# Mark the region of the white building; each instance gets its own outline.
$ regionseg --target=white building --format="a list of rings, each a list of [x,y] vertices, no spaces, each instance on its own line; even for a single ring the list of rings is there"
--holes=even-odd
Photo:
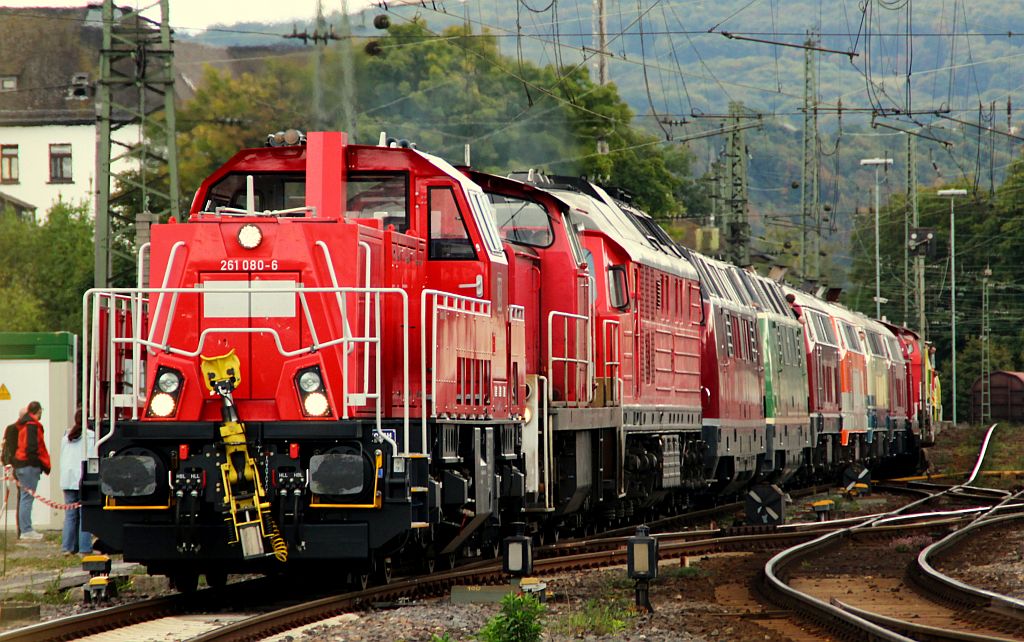
[[[96,164],[96,108],[94,99],[102,34],[98,7],[83,7],[71,9],[34,8],[20,9],[0,8],[0,83],[0,203],[20,202],[19,212],[34,208],[37,217],[43,218],[51,207],[60,200],[73,204],[85,203],[94,207]],[[121,128],[115,138],[129,144],[137,141],[139,128],[133,125]]]

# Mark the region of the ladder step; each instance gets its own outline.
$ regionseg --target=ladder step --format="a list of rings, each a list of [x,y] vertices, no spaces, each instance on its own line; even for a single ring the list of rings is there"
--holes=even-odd
[[[422,486],[414,486],[410,488],[410,492],[415,493],[423,493],[428,492],[429,488]]]

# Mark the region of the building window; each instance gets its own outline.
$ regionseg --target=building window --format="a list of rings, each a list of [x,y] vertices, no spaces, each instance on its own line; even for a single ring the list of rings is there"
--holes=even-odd
[[[72,175],[72,153],[70,144],[50,144],[50,183],[69,183],[73,182]]]
[[[0,92],[9,92],[17,90],[17,76],[0,76]]]
[[[0,183],[17,183],[19,179],[18,145],[0,145]]]

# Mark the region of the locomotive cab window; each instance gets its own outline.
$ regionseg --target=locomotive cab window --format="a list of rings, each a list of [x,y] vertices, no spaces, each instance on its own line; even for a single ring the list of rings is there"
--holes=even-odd
[[[383,230],[393,225],[398,232],[408,231],[408,182],[406,174],[360,173],[349,173],[346,182],[346,197],[345,218],[352,218],[380,220]]]
[[[476,254],[453,190],[449,187],[433,187],[428,189],[429,229],[429,258],[437,260],[476,260]]]
[[[625,267],[620,265],[608,267],[608,288],[609,304],[613,307],[620,310],[626,310],[629,305],[629,300],[627,276]]]
[[[254,192],[254,201],[253,208],[258,212],[269,210],[282,210],[305,206],[305,177],[301,174],[275,173],[250,174],[240,172],[229,174],[216,183],[208,190],[202,211],[213,212],[219,207],[228,207],[238,209],[247,209],[246,187],[248,174],[253,176]]]
[[[487,195],[496,214],[496,221],[502,241],[536,247],[549,247],[554,239],[551,223],[546,209],[539,203],[504,195],[489,193]]]

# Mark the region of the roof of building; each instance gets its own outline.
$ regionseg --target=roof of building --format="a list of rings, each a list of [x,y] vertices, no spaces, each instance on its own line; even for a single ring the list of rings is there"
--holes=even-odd
[[[0,52],[0,78],[14,77],[16,85],[13,90],[0,91],[0,124],[13,125],[75,124],[95,122],[95,109],[91,85],[96,79],[102,34],[97,8],[38,8],[0,8]]]
[[[0,210],[8,206],[12,208],[15,212],[20,214],[27,213],[34,213],[37,208],[35,205],[26,202],[7,194],[0,192]]]

